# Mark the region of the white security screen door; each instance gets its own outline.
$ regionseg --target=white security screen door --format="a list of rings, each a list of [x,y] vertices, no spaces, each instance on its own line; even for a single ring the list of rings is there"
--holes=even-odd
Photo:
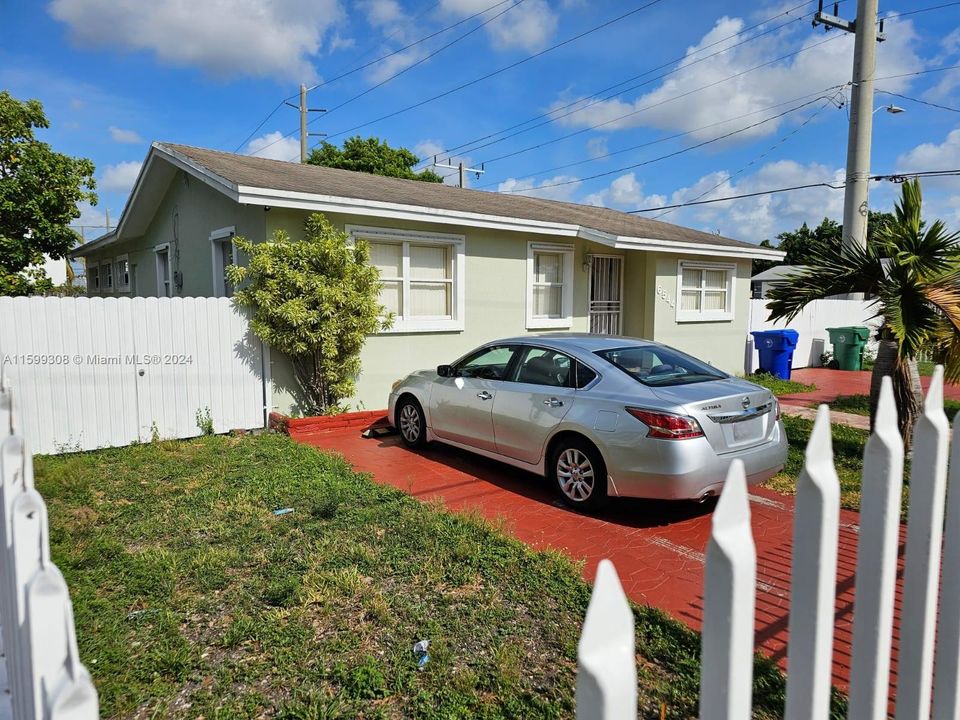
[[[596,256],[592,257],[590,276],[590,295],[589,310],[590,332],[596,334],[604,334],[617,335],[621,334],[622,287],[623,258],[619,256]]]

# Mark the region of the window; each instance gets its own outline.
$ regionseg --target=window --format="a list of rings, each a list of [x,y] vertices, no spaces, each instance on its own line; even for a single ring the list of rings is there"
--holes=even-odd
[[[663,346],[631,346],[600,351],[594,353],[612,364],[646,386],[659,387],[681,385],[720,379],[728,376],[715,368],[679,351]]]
[[[713,321],[733,319],[733,282],[736,266],[710,263],[693,263],[681,261],[678,264],[678,274],[679,300],[676,317],[677,321]]]
[[[464,359],[455,366],[455,373],[456,377],[476,378],[492,380],[506,380],[512,362],[518,350],[517,346],[495,346],[481,349]]]
[[[99,267],[96,265],[87,265],[86,276],[87,274],[87,287],[88,291],[99,292],[100,288]]]
[[[573,274],[574,250],[571,245],[556,245],[531,242],[528,246],[527,279],[527,329],[569,327],[572,323]]]
[[[156,260],[157,286],[157,295],[161,297],[171,297],[171,272],[169,254],[169,245],[162,245],[155,248]]]
[[[116,289],[121,292],[130,292],[130,267],[129,260],[127,255],[123,255],[116,258],[114,262],[114,276],[116,283]]]
[[[386,310],[395,316],[391,332],[464,330],[464,239],[460,236],[435,233],[420,233],[348,226],[347,230],[355,237],[367,240],[370,250],[370,262],[379,271],[381,283],[380,301]]]
[[[533,347],[526,350],[523,358],[519,364],[515,378],[516,382],[527,383],[555,387],[571,387],[573,378],[571,370],[573,363],[570,357],[554,350]]]
[[[100,264],[100,287],[102,292],[114,292],[113,271],[113,265],[112,260],[106,260]]]
[[[576,368],[576,381],[575,386],[578,390],[584,388],[593,382],[598,377],[597,373],[585,365],[577,361]]]
[[[213,283],[214,295],[220,297],[231,297],[234,292],[234,286],[226,279],[226,268],[237,262],[233,240],[235,233],[235,227],[224,227],[211,232],[209,238],[211,242],[213,275]]]

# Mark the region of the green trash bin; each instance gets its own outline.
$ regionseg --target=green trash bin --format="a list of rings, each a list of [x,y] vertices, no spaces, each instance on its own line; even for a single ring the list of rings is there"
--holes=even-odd
[[[833,348],[833,354],[840,370],[860,370],[862,366],[862,360],[863,352],[870,334],[870,328],[862,326],[845,326],[847,327],[827,328]]]

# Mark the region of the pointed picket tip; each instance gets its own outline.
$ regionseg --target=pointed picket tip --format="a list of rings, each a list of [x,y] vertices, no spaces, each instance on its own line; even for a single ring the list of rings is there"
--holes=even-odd
[[[613,563],[607,559],[602,559],[599,564],[578,647],[581,658],[594,652],[608,649],[611,643],[628,637],[633,643],[633,615]]]
[[[732,530],[739,530],[745,526],[749,529],[750,519],[750,511],[746,477],[743,461],[738,458],[731,462],[721,494],[713,515],[712,524],[714,537]]]
[[[874,424],[874,435],[888,434],[893,431],[899,437],[897,408],[892,385],[892,379],[888,376],[884,376],[881,383],[881,387]]]
[[[934,369],[926,395],[924,402],[924,414],[929,414],[933,412],[938,414],[943,412],[944,392],[944,370],[942,365],[937,365]]]
[[[805,450],[805,462],[807,466],[826,463],[833,467],[833,455],[830,408],[827,404],[822,404],[818,407],[812,431]]]

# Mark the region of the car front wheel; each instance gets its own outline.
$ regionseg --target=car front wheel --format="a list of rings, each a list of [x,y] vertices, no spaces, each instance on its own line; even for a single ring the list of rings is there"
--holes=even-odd
[[[607,475],[604,462],[596,448],[590,443],[584,440],[574,438],[559,442],[552,455],[551,473],[562,500],[569,506],[580,509],[597,509],[607,501]]]
[[[408,397],[401,400],[396,412],[396,425],[402,440],[409,448],[423,448],[426,444],[426,427],[423,409],[415,399]]]

